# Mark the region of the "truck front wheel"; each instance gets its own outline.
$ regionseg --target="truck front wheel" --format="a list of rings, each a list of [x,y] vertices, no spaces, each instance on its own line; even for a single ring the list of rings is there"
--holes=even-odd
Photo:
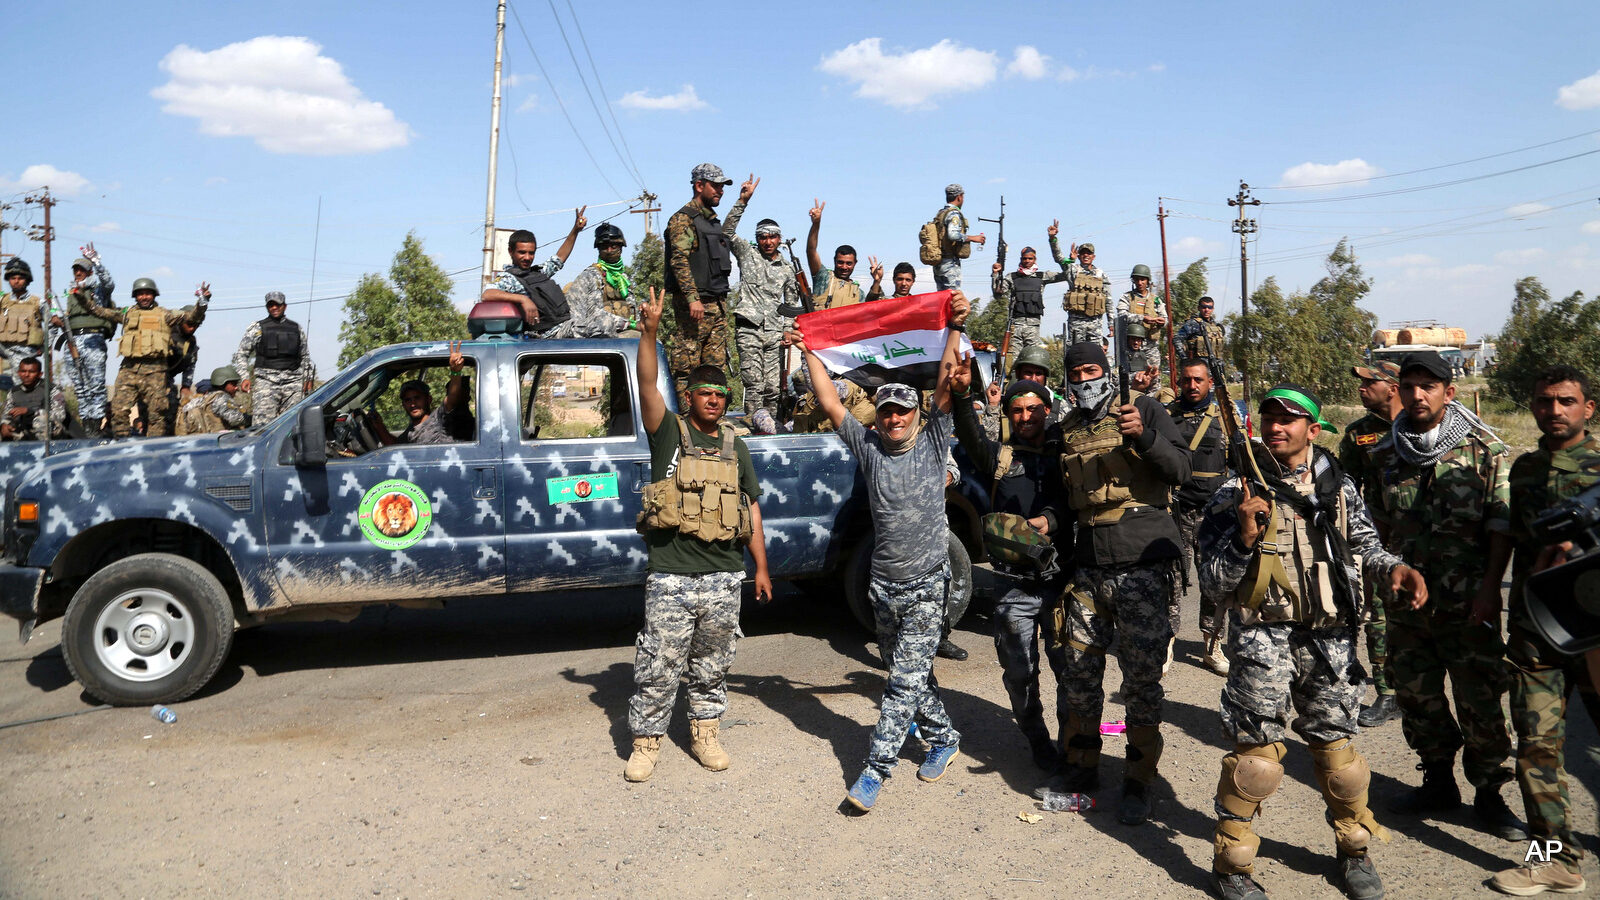
[[[844,590],[847,603],[858,623],[870,633],[876,633],[875,619],[868,594],[870,575],[873,535],[869,531],[861,539],[844,572]],[[967,550],[955,534],[947,531],[947,537],[951,577],[946,604],[946,620],[957,624],[964,615],[971,600],[973,585],[972,563]]]
[[[233,633],[233,614],[226,592],[216,577],[194,561],[169,554],[151,553],[120,559],[93,575],[75,594],[63,618],[61,646],[68,669],[89,694],[115,706],[179,701],[193,694],[213,678],[230,649]]]

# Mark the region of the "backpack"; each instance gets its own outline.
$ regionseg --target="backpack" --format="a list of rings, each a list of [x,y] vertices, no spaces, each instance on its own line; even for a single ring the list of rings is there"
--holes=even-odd
[[[950,246],[945,237],[944,230],[948,219],[947,212],[949,208],[945,207],[919,229],[919,257],[921,262],[927,265],[936,265],[946,256]],[[962,259],[970,258],[971,244],[963,242],[956,250],[955,257]]]

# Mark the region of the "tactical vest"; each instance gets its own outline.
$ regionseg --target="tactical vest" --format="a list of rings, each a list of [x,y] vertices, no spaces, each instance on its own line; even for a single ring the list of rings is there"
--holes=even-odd
[[[166,322],[167,311],[158,306],[145,310],[135,306],[128,309],[124,315],[123,332],[118,345],[119,354],[125,359],[165,358],[172,353],[171,329]]]
[[[1158,478],[1148,463],[1136,456],[1130,447],[1124,446],[1116,415],[1107,414],[1091,424],[1080,410],[1073,410],[1062,423],[1064,447],[1062,466],[1070,506],[1077,512],[1080,526],[1115,524],[1128,510],[1140,507],[1166,508],[1170,501],[1169,486]]]
[[[642,491],[642,507],[637,520],[637,529],[642,533],[654,530],[672,530],[708,542],[735,540],[741,547],[752,539],[751,502],[739,489],[739,468],[734,431],[722,426],[722,446],[717,452],[693,448],[689,432],[691,426],[685,417],[678,416],[680,447],[676,470],[673,476],[650,483]]]
[[[571,319],[570,309],[561,288],[541,268],[532,268],[521,274],[514,270],[508,270],[522,285],[538,311],[539,321],[528,328],[535,334],[546,333]]]
[[[1012,302],[1011,313],[1013,317],[1040,318],[1043,314],[1043,278],[1037,274],[1027,275],[1018,272],[1012,274]]]
[[[947,227],[949,219],[952,215],[960,219],[960,233],[965,236],[970,226],[968,221],[959,208],[947,205],[936,214],[934,221],[937,224],[942,258],[969,259],[972,251],[971,241],[963,241],[955,245],[949,240]]]
[[[1064,308],[1075,315],[1097,317],[1104,315],[1106,311],[1108,300],[1107,282],[1103,275],[1092,273],[1087,270],[1080,270],[1073,280],[1071,288],[1066,295],[1064,301]]]
[[[185,333],[180,326],[175,325],[170,328],[171,352],[168,364],[168,378],[178,377],[197,357],[198,345],[193,336]]]
[[[821,302],[817,308],[828,309],[855,304],[862,301],[863,295],[860,287],[853,282],[841,279],[835,275],[829,274],[827,291],[819,298]]]
[[[697,234],[696,245],[688,258],[696,292],[712,299],[720,299],[729,292],[729,279],[732,269],[732,256],[728,238],[722,233],[721,224],[712,213],[689,203],[678,211],[690,217]],[[669,264],[665,271],[665,287],[670,292],[681,296],[687,293],[677,280],[673,267]]]
[[[257,322],[260,329],[260,336],[256,344],[254,368],[284,371],[298,369],[301,359],[301,334],[299,326],[286,318],[275,319],[269,316]]]
[[[98,305],[91,289],[74,289],[68,292],[67,307],[67,321],[69,330],[75,334],[82,332],[97,332],[106,337],[110,336],[114,327],[110,322],[93,315],[87,310],[92,306]]]
[[[35,295],[29,295],[24,299],[17,299],[15,294],[8,293],[0,301],[0,343],[19,343],[31,346],[43,346],[44,335],[40,322],[41,299]]]
[[[180,413],[176,427],[176,435],[182,435],[212,433],[227,430],[225,425],[209,408],[210,394],[195,397],[186,403]]]
[[[600,294],[603,306],[606,311],[621,318],[630,320],[634,317],[635,312],[629,299],[615,286],[605,279],[605,270],[599,262],[590,266],[596,270],[600,285]]]
[[[1220,358],[1224,348],[1224,332],[1221,325],[1203,320],[1196,320],[1201,322],[1201,331],[1191,334],[1186,340],[1184,348],[1186,356],[1194,358]]]
[[[1148,316],[1154,317],[1159,315],[1156,304],[1160,298],[1153,290],[1143,296],[1131,291],[1126,294],[1128,315],[1141,317]],[[1145,351],[1154,349],[1158,359],[1163,345],[1164,328],[1160,327],[1148,328]]]
[[[1290,621],[1301,622],[1316,628],[1329,627],[1340,622],[1332,567],[1346,562],[1329,558],[1329,545],[1317,526],[1305,520],[1287,503],[1275,502],[1266,527],[1258,540],[1259,551],[1249,565],[1235,592],[1244,625]],[[1342,534],[1348,534],[1348,512],[1341,490],[1337,502],[1336,526]],[[1303,496],[1310,496],[1316,488],[1311,481],[1293,483],[1292,487]]]
[[[1176,403],[1169,405],[1169,413],[1178,425],[1180,433],[1190,427],[1195,429],[1187,442],[1192,468],[1190,480],[1178,490],[1179,499],[1188,507],[1202,507],[1221,484],[1227,469],[1227,448],[1220,418],[1220,406],[1213,400],[1203,409],[1189,410]]]

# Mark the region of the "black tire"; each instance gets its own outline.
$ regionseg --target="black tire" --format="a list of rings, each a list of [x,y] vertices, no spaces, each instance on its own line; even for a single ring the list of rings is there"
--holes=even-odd
[[[868,593],[873,536],[870,531],[862,536],[845,569],[843,581],[846,602],[852,614],[860,625],[870,633],[876,633],[876,625]],[[946,618],[954,626],[964,616],[971,600],[973,583],[971,558],[965,547],[954,533],[947,531],[948,550],[951,573],[950,588],[946,605]]]
[[[234,628],[233,609],[219,580],[195,561],[168,554],[149,553],[118,560],[93,575],[74,595],[63,618],[61,645],[70,674],[94,697],[116,706],[176,702],[194,694],[216,674],[231,647]]]

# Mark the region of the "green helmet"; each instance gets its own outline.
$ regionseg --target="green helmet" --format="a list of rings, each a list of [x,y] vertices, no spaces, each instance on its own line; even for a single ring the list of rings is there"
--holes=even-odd
[[[1137,337],[1143,339],[1148,339],[1148,332],[1145,326],[1141,322],[1133,321],[1127,323],[1124,327],[1124,339]]]
[[[1012,369],[1014,375],[1018,368],[1025,365],[1040,368],[1048,371],[1050,367],[1050,356],[1043,344],[1033,344],[1023,349],[1015,358]]]
[[[156,296],[160,295],[159,289],[153,279],[146,277],[142,277],[135,280],[132,285],[131,293],[136,294],[144,290],[149,290]]]
[[[236,368],[230,365],[215,368],[211,375],[211,383],[214,389],[219,390],[229,381],[237,382],[242,379]]]
[[[1133,268],[1129,278],[1137,278],[1142,277],[1146,279],[1151,279],[1151,271],[1148,265],[1142,264],[1136,264]]]
[[[1028,524],[1024,516],[1008,513],[991,513],[983,517],[983,545],[991,562],[1019,574],[1040,575],[1048,578],[1059,571],[1057,552],[1051,540]]]

